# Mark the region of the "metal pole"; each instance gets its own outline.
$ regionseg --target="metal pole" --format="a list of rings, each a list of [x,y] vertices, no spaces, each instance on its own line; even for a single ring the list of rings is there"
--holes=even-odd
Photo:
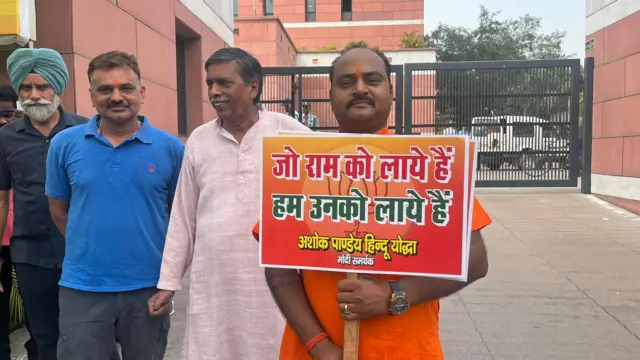
[[[412,89],[413,85],[412,81],[413,69],[412,64],[405,64],[404,67],[404,99],[403,133],[410,135],[414,132],[412,130],[413,112],[412,103],[413,97],[413,93]]]
[[[583,134],[582,141],[582,166],[581,189],[581,193],[586,194],[591,194],[591,170],[592,152],[593,110],[593,100],[594,80],[593,76],[594,72],[594,57],[587,57],[584,62],[584,76],[583,113],[582,130]]]

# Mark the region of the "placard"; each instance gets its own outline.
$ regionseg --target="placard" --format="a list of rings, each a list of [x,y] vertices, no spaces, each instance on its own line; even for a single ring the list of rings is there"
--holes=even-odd
[[[261,266],[271,267],[382,274],[397,274],[440,277],[466,281],[470,227],[470,197],[473,193],[473,181],[475,146],[465,136],[409,136],[341,135],[316,133],[312,135],[292,134],[264,137],[263,150],[260,261]]]

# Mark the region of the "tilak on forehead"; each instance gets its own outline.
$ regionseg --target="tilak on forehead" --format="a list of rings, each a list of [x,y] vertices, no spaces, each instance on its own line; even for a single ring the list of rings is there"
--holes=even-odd
[[[360,64],[356,64],[355,67],[355,72],[356,78],[362,78],[362,74],[360,66]]]
[[[118,80],[114,80],[113,84],[116,88],[117,86],[118,88],[119,84]]]

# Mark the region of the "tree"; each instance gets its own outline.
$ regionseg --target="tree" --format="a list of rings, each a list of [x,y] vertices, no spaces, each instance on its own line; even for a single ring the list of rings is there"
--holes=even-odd
[[[449,114],[448,118],[453,117],[458,127],[469,126],[473,117],[482,116],[516,115],[541,117],[547,119],[567,112],[570,101],[571,72],[569,68],[543,68],[487,69],[479,65],[473,69],[449,69],[436,71],[436,111],[440,114]],[[561,49],[565,33],[557,31],[547,34],[541,33],[541,18],[526,15],[515,19],[498,20],[499,12],[491,12],[481,5],[477,28],[472,29],[441,24],[424,38],[428,46],[437,48],[437,60],[447,62],[460,61],[516,60],[539,59],[559,59],[567,57]]]
[[[501,60],[548,59],[556,59],[565,58],[562,48],[565,32],[557,31],[547,34],[541,33],[541,18],[525,15],[516,19],[499,20],[500,11],[491,12],[485,7],[481,5],[477,28],[472,29],[441,24],[429,34],[425,35],[425,41],[427,45],[438,49],[437,56],[438,61],[468,61]]]

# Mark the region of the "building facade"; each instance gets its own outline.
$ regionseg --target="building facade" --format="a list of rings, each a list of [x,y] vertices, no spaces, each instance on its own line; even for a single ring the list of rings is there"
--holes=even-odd
[[[634,212],[640,213],[640,121],[638,117],[640,110],[640,36],[640,0],[587,0],[586,14],[587,48],[586,56],[594,58],[595,66],[594,77],[593,134],[592,167],[592,192],[605,200]]]
[[[339,51],[351,42],[366,42],[368,46],[378,48],[387,54],[392,63],[398,64],[435,61],[435,50],[426,48],[408,49],[401,42],[408,33],[422,39],[424,32],[424,0],[234,0],[234,12],[236,19],[236,43],[255,54],[265,66],[328,66]]]
[[[62,103],[65,109],[87,116],[95,114],[89,96],[87,70],[90,60],[98,54],[112,50],[121,50],[137,56],[141,69],[143,85],[148,89],[142,112],[149,117],[153,124],[173,134],[186,136],[197,126],[215,117],[215,113],[209,102],[204,84],[204,62],[214,51],[234,44],[234,27],[233,0],[57,0],[53,1],[38,1],[35,6],[35,34],[32,46],[51,48],[61,52],[70,71],[70,82],[62,98]],[[0,62],[5,65],[7,56],[19,45],[0,45]],[[7,82],[6,66],[0,68],[0,82]]]
[[[289,35],[299,50],[314,51],[333,48],[341,49],[351,41],[366,41],[369,45],[378,47],[383,50],[399,49],[403,34],[415,32],[422,35],[424,26],[424,0],[251,0],[234,0],[234,12],[238,18],[262,16],[274,16],[280,19]]]

